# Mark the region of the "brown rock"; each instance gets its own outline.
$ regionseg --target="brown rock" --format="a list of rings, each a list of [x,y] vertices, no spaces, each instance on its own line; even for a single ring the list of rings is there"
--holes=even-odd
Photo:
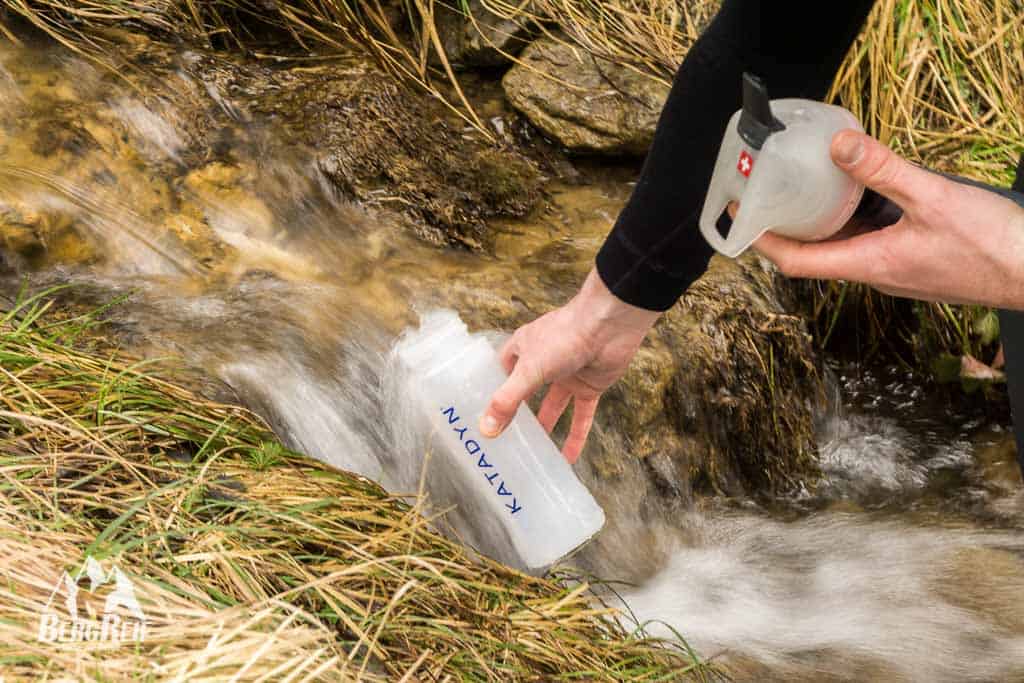
[[[504,76],[503,85],[508,101],[545,134],[572,152],[611,155],[643,155],[651,144],[659,116],[670,89],[665,83],[626,67],[595,58],[561,40],[547,36],[531,44],[521,55],[522,65],[517,64]]]

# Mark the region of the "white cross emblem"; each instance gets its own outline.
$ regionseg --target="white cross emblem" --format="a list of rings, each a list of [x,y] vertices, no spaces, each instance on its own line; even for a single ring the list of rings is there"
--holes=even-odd
[[[740,173],[747,177],[749,177],[753,164],[753,159],[745,150],[741,152],[737,166]]]

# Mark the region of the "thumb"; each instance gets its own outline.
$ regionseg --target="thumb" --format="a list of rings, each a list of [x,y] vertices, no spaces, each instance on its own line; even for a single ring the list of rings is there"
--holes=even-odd
[[[533,370],[530,364],[520,358],[509,377],[493,395],[489,404],[479,421],[479,430],[486,438],[496,438],[514,418],[520,404],[544,385],[543,373]]]
[[[833,137],[830,151],[834,163],[854,179],[866,186],[871,188],[893,201],[907,212],[915,207],[934,203],[937,198],[932,196],[942,188],[936,188],[935,175],[907,161],[876,140],[865,134],[854,130],[842,130]]]
[[[775,263],[787,277],[852,280],[862,282],[867,281],[877,260],[867,256],[877,245],[877,241],[882,233],[874,232],[834,241],[802,242],[774,234],[769,231],[762,235],[753,245],[756,250]]]

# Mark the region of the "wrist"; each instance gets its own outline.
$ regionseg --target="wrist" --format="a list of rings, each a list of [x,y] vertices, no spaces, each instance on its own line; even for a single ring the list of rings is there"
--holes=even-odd
[[[592,269],[572,302],[577,311],[583,327],[582,331],[586,337],[613,330],[620,332],[629,330],[639,332],[642,336],[651,328],[660,316],[661,312],[641,308],[625,302],[613,294],[603,281],[596,269]]]

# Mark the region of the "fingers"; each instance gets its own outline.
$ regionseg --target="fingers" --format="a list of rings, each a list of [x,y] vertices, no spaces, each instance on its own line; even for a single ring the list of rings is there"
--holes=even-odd
[[[518,355],[516,340],[515,336],[511,336],[504,344],[499,352],[498,358],[500,363],[508,375],[512,374]]]
[[[573,406],[573,417],[571,429],[561,452],[570,464],[574,464],[578,459],[591,429],[598,402],[598,398],[584,399],[577,397]]]
[[[767,232],[753,244],[754,248],[775,263],[784,274],[790,277],[851,280],[863,282],[871,282],[883,260],[873,256],[881,232],[876,231],[842,240],[810,243],[801,242]]]
[[[533,365],[520,359],[515,366],[510,376],[494,394],[479,423],[480,432],[487,438],[493,438],[499,435],[514,417],[521,402],[527,399],[543,385],[544,379],[541,373],[533,369]]]
[[[937,201],[936,194],[942,192],[941,186],[936,185],[936,175],[917,167],[896,154],[884,145],[865,134],[852,130],[843,130],[834,136],[831,145],[831,155],[835,164],[856,180],[880,193],[908,211],[917,206],[931,205]]]
[[[543,401],[537,414],[537,419],[546,431],[550,434],[558,420],[565,410],[572,397],[571,391],[559,384],[553,384],[548,391]]]

